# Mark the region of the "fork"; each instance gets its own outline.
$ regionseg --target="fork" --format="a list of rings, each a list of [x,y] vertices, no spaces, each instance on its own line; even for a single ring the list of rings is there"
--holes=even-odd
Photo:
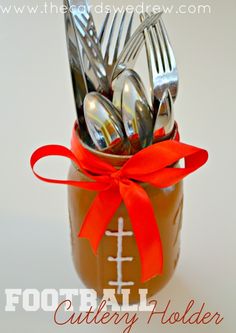
[[[124,49],[131,36],[131,34],[133,23],[134,13],[133,11],[127,21],[127,28],[125,29],[125,25],[127,14],[127,10],[122,13],[120,20],[119,17],[118,12],[115,13],[112,19],[110,27],[108,27],[110,16],[111,16],[109,11],[105,18],[101,28],[99,36],[99,40],[102,50],[104,50],[104,60],[108,77],[110,84],[112,83],[112,74],[116,63],[118,58],[119,50]],[[111,50],[114,44],[115,48],[113,54],[111,54]],[[105,39],[107,35],[107,40]],[[122,39],[123,42],[121,46]]]
[[[106,70],[101,51],[100,44],[98,39],[96,30],[92,15],[89,8],[86,0],[71,0],[72,3],[76,3],[72,7],[72,14],[77,32],[84,51],[91,65],[92,66],[87,66],[87,70],[86,73],[90,79],[90,81],[94,83],[94,88],[98,91],[107,94],[109,93],[110,89]],[[85,10],[81,11],[81,8],[82,4]]]
[[[160,12],[144,18],[143,17],[143,22],[139,25],[135,31],[127,42],[123,50],[120,54],[114,66],[113,72],[112,75],[112,82],[124,69],[129,68],[133,68],[144,43],[145,39],[144,38],[144,34],[145,29],[149,29],[150,27],[155,25],[158,21],[162,13]]]
[[[160,18],[155,26],[144,30],[145,41],[146,45],[146,49],[149,71],[150,81],[152,88],[152,99],[154,107],[154,112],[157,111],[158,106],[167,88],[170,91],[173,101],[176,99],[178,90],[179,79],[176,62],[173,50],[164,24],[162,19]],[[142,22],[146,17],[150,17],[149,14],[145,13],[145,17],[142,13],[140,16]]]

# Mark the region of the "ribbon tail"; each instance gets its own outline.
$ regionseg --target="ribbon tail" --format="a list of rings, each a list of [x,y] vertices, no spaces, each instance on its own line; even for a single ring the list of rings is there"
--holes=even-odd
[[[120,192],[128,211],[139,251],[142,269],[141,274],[141,279],[143,283],[158,275],[162,274],[163,268],[163,253],[161,240],[159,231],[153,208],[150,200],[144,189],[140,186],[131,181],[124,183],[125,182],[120,183]]]
[[[120,194],[118,186],[113,185],[113,186],[106,190],[101,192],[97,195],[90,208],[87,214],[83,223],[80,231],[78,235],[79,238],[84,238],[88,239],[90,243],[94,253],[96,254],[98,249],[99,244],[110,222],[116,211],[119,207],[122,201],[122,198]]]

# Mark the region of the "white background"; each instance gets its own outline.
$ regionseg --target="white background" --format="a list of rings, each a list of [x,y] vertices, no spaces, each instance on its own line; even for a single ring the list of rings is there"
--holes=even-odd
[[[34,178],[29,166],[30,154],[39,146],[51,143],[69,145],[71,129],[75,116],[66,49],[63,15],[58,14],[38,15],[17,15],[13,13],[6,15],[0,14],[0,120],[1,150],[0,201],[1,208],[0,255],[0,327],[4,333],[73,331],[94,332],[122,332],[122,326],[94,327],[56,327],[53,323],[51,313],[29,313],[19,310],[15,313],[4,313],[5,298],[4,288],[80,288],[81,284],[72,266],[67,209],[66,188],[44,184]],[[235,263],[235,191],[235,122],[236,118],[235,101],[235,25],[236,4],[234,0],[206,2],[212,5],[212,15],[183,15],[171,14],[164,17],[177,56],[181,82],[175,110],[182,134],[182,141],[208,149],[210,156],[208,164],[185,181],[185,203],[181,258],[175,276],[164,290],[156,296],[163,307],[170,298],[173,302],[173,310],[181,310],[192,298],[199,304],[206,301],[206,310],[221,312],[225,319],[222,325],[192,326],[163,326],[155,319],[148,328],[142,318],[132,332],[169,332],[234,333],[235,287],[236,276]],[[38,2],[17,0],[17,4],[33,4]],[[174,4],[199,3],[188,1],[182,2],[174,0]],[[2,1],[1,4],[13,4],[13,1]],[[170,0],[158,3],[173,4]],[[66,175],[67,164],[61,173]],[[129,1],[120,1],[125,5]],[[140,1],[131,1],[134,5]]]

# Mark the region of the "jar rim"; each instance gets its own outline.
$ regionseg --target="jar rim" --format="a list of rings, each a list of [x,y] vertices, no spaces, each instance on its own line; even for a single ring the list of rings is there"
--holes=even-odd
[[[76,121],[74,126],[74,130],[79,141],[82,146],[87,150],[96,156],[100,157],[103,160],[110,163],[115,166],[121,166],[135,155],[119,155],[107,153],[105,153],[101,151],[96,150],[92,148],[84,142],[81,139],[79,133],[79,126],[77,121]],[[178,126],[176,122],[175,125],[172,134],[173,132],[171,139],[174,139],[176,136],[178,132]]]

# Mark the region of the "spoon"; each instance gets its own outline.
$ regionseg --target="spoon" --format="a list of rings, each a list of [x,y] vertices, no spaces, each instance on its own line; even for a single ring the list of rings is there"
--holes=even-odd
[[[84,112],[85,120],[90,135],[97,149],[102,152],[111,154],[128,155],[129,153],[129,147],[125,138],[123,128],[122,119],[118,111],[114,106],[107,98],[97,92],[93,92],[86,95],[84,102]]]
[[[135,153],[141,149],[146,147],[150,145],[152,141],[153,123],[153,115],[151,110],[145,93],[145,89],[142,82],[140,78],[136,72],[132,70],[125,70],[119,77],[114,85],[114,89],[113,104],[121,111],[125,130],[127,136],[132,148],[132,153]]]
[[[113,104],[120,112],[121,114],[122,104],[122,93],[124,85],[126,78],[133,75],[133,71],[129,69],[126,69],[114,80],[112,85],[113,93],[113,101],[112,99]]]
[[[156,120],[154,125],[153,136],[153,141],[154,143],[167,139],[170,137],[173,131],[175,122],[174,118],[173,105],[173,99],[169,90],[170,89],[166,89],[163,94],[162,98],[161,98],[157,113]]]

